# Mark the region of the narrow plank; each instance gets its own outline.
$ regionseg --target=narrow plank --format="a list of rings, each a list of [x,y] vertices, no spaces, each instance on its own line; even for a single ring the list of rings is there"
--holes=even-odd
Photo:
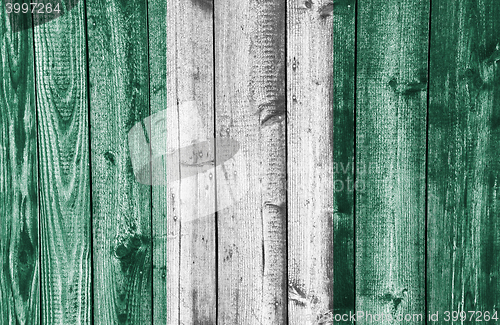
[[[216,324],[217,285],[216,276],[216,259],[215,180],[212,176],[216,171],[212,168],[205,171],[199,170],[197,176],[185,177],[188,171],[183,168],[180,172],[180,217],[181,222],[180,241],[180,306],[180,324]],[[178,109],[179,119],[179,148],[183,148],[193,143],[200,143],[214,138],[213,71],[213,3],[197,1],[178,1],[177,10],[177,29],[176,38],[178,54],[185,53],[176,57],[177,85],[175,97],[179,103]],[[210,152],[214,151],[213,144]],[[168,93],[174,95],[173,91]]]
[[[162,179],[161,184],[152,187],[153,249],[153,324],[180,324],[180,238],[180,190],[179,183],[168,184],[169,179]],[[169,148],[179,148],[179,122],[177,106],[177,85],[178,75],[176,58],[178,53],[176,36],[180,25],[176,23],[178,13],[177,9],[178,5],[177,1],[155,1],[148,1],[150,80],[150,109],[152,113],[161,114],[165,117],[163,122],[153,129],[154,133],[158,135],[158,146]],[[155,122],[150,126],[156,126]],[[165,134],[161,135],[163,129]]]
[[[353,141],[349,129],[353,129],[353,124],[348,122],[338,128],[335,134],[334,129],[338,124],[334,118],[347,118],[354,98],[347,98],[344,108],[339,104],[333,106],[333,91],[339,91],[339,84],[333,82],[334,64],[333,60],[334,50],[333,23],[342,24],[342,20],[349,21],[348,15],[353,15],[354,7],[348,8],[348,2],[335,5],[328,1],[316,1],[288,0],[287,4],[288,18],[288,44],[287,49],[288,71],[288,125],[288,246],[289,324],[321,324],[331,322],[333,314],[334,289],[339,294],[343,290],[334,285],[334,271],[340,269],[334,265],[334,251],[349,259],[348,242],[342,243],[340,247],[334,247],[334,231],[346,227],[344,236],[349,239],[349,233],[351,207],[339,207],[335,202],[340,199],[345,205],[352,201],[352,192],[340,191],[334,195],[334,179],[353,178],[348,174],[344,175],[334,174],[334,163],[345,165],[351,160]],[[343,59],[348,60],[344,63],[349,66],[348,51],[337,57],[337,75]],[[334,149],[333,140],[334,135],[340,137],[339,146]],[[348,89],[344,96],[349,97]],[[341,73],[349,74],[347,69]],[[343,266],[347,271],[349,266]],[[343,18],[337,16],[345,14]]]
[[[355,36],[356,0],[341,2],[334,6],[333,17],[333,141],[334,203],[333,265],[333,314],[343,315],[355,311],[354,242],[354,131],[355,68]]]
[[[500,2],[492,0],[469,1],[433,1],[431,24],[430,94],[429,117],[428,225],[428,310],[433,313],[438,312],[443,320],[445,311],[460,311],[499,312],[500,283],[499,279],[500,261],[500,223],[499,216],[500,150],[498,146],[500,139],[500,112],[498,108],[500,98],[498,65],[500,36],[498,32],[500,25]],[[469,313],[466,322],[450,320],[450,324],[474,324],[485,319],[478,314],[471,322]]]
[[[153,188],[154,255],[154,281],[155,285],[154,306],[154,324],[205,324],[216,324],[216,289],[215,198],[213,170],[197,171],[197,175],[187,176],[188,167],[180,163],[181,156],[175,155],[176,164],[160,166],[169,170],[160,185]],[[154,151],[158,147],[169,153],[183,151],[189,145],[213,139],[214,128],[213,115],[213,16],[211,3],[169,0],[171,1],[150,1],[149,8],[151,79],[151,111],[157,115],[151,120],[152,138],[160,140],[152,145]],[[177,174],[180,179],[168,179],[170,174]]]
[[[94,300],[94,322],[98,324],[151,324],[152,305],[151,254],[151,187],[136,181],[130,154],[139,145],[133,136],[130,143],[128,133],[133,131],[134,126],[149,115],[147,16],[146,1],[87,0],[87,13],[91,123],[92,203],[93,218]]]
[[[425,311],[425,174],[427,95],[427,70],[429,3],[417,0],[405,1],[366,0],[359,3],[357,55],[356,154],[356,310],[372,314],[387,315],[376,324],[403,324],[409,321],[396,317],[412,315],[411,324],[423,324]],[[357,319],[357,324],[374,323],[368,317]]]
[[[34,28],[36,68],[36,83],[38,123],[40,203],[40,244],[41,264],[40,268],[41,286],[41,324],[89,324],[91,320],[91,234],[89,150],[88,138],[89,132],[87,96],[86,71],[84,4],[81,2],[62,17]]]
[[[181,255],[180,266],[181,271],[180,276],[180,324],[217,324],[217,283],[216,276],[217,262],[215,204],[215,168],[203,171],[201,167],[196,176],[185,176],[188,170],[180,169],[180,208],[181,224],[180,251]],[[185,1],[180,0],[177,7],[177,50],[188,55],[178,55],[176,59],[177,75],[177,93],[179,121],[179,148],[183,148],[193,143],[203,143],[214,138],[214,86],[213,55],[214,51],[213,36],[213,2]],[[212,141],[209,152],[215,152]]]
[[[0,273],[0,324],[40,324],[39,303],[39,256],[37,160],[36,120],[34,79],[33,38],[32,30],[16,31],[16,26],[12,28],[5,10],[0,11],[0,73],[3,81],[0,87],[0,263],[2,267]]]
[[[235,139],[240,145],[239,152],[216,172],[218,221],[218,324],[285,324],[287,319],[286,256],[286,146],[285,46],[286,2],[277,0],[262,1],[215,1],[215,109],[217,137]],[[217,159],[223,149],[216,145]]]

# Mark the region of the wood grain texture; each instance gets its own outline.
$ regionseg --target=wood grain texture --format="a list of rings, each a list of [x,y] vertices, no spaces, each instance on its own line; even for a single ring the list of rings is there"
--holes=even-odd
[[[287,124],[288,132],[287,150],[288,160],[288,228],[289,324],[324,324],[332,321],[333,310],[334,270],[339,268],[334,266],[334,228],[340,226],[338,222],[349,223],[349,211],[341,215],[334,202],[334,159],[339,158],[338,163],[348,163],[349,157],[341,155],[337,146],[336,153],[340,156],[334,157],[333,144],[334,110],[340,112],[341,106],[333,107],[333,14],[333,5],[327,1],[310,1],[288,0],[287,4],[288,18],[287,70],[288,88]],[[352,138],[350,144],[347,133],[339,143],[346,150],[352,150]],[[347,242],[337,251],[343,255],[349,244]],[[341,3],[341,10],[346,12],[355,10]],[[345,105],[352,104],[353,99],[349,98]],[[352,128],[352,124],[348,123],[342,127]],[[346,197],[353,194],[342,192]],[[343,265],[346,270],[350,267]]]
[[[34,76],[33,41],[32,30],[27,30],[17,33],[13,31],[4,9],[0,13],[0,73],[2,81],[0,88],[0,266],[0,324],[40,324],[39,289],[39,257],[37,159],[36,118]]]
[[[356,2],[351,0],[335,4],[333,10],[333,76],[331,80],[333,93],[333,139],[334,201],[334,215],[333,254],[333,308],[334,314],[343,314],[355,311],[354,246],[354,127],[355,123],[354,116],[355,87],[354,83],[355,77],[355,32]]]
[[[36,68],[36,83],[38,123],[40,203],[41,305],[41,324],[91,324],[91,234],[89,150],[88,136],[89,132],[87,97],[84,13],[83,1],[62,17],[34,29]]]
[[[99,324],[150,324],[152,319],[151,240],[151,186],[136,183],[130,153],[138,144],[128,142],[128,134],[134,126],[149,115],[149,91],[147,24],[147,8],[144,1],[87,0],[87,10],[91,127],[92,198],[93,224],[94,323]]]
[[[181,222],[180,241],[180,293],[179,300],[180,324],[216,324],[217,285],[216,276],[216,253],[215,184],[215,169],[210,169],[191,177],[185,177],[186,171],[180,169],[180,218]],[[188,1],[182,0],[177,3],[176,64],[177,73],[176,92],[168,93],[182,105],[178,105],[179,123],[179,147],[184,147],[194,142],[200,142],[213,139],[214,133],[213,76],[213,6],[199,1]],[[192,106],[184,104],[192,101]]]
[[[180,187],[178,183],[170,185],[168,178],[165,185],[154,186],[152,190],[153,212],[152,216],[154,225],[153,232],[153,324],[180,324],[180,219]],[[176,40],[178,25],[176,21],[178,14],[176,1],[148,1],[149,42],[150,64],[150,108],[153,113],[158,113],[163,111],[166,116],[166,128],[163,122],[158,126],[167,130],[160,143],[164,146],[172,148],[179,148],[179,122],[177,106],[177,84],[178,74],[176,66],[177,47]],[[152,128],[153,132],[160,133],[160,129]]]
[[[180,277],[180,222],[179,218],[180,202],[180,189],[178,183],[170,185],[167,184],[152,187],[152,216],[154,225],[153,236],[153,324],[180,324]],[[168,130],[160,143],[167,147],[178,148],[179,144],[179,128],[176,91],[177,76],[176,61],[177,48],[176,41],[177,27],[176,20],[178,13],[175,8],[177,1],[148,1],[149,44],[150,62],[150,108],[153,114],[165,110],[167,128],[163,123],[159,126]],[[159,133],[159,129],[153,128],[154,133]]]
[[[429,3],[424,1],[403,1],[368,0],[359,2],[357,56],[356,165],[356,310],[374,314],[383,314],[391,316],[425,314],[425,167],[426,141],[428,24],[429,14]],[[388,321],[387,317],[376,324],[401,324],[407,321]],[[357,324],[374,323],[366,318],[358,319]],[[411,324],[423,324],[425,320],[412,319]]]
[[[154,306],[154,324],[216,324],[216,277],[215,210],[214,171],[209,170],[186,178],[185,168],[177,154],[177,164],[162,166],[179,174],[179,180],[165,178],[164,185],[153,187],[153,221],[156,226],[154,230],[154,281],[155,285]],[[165,120],[155,119],[158,123],[151,123],[153,138],[160,138],[159,147],[165,148],[168,153],[177,152],[188,145],[213,138],[214,129],[213,114],[213,63],[212,6],[199,1],[150,1],[149,9],[151,76],[151,112],[164,116]]]
[[[498,145],[500,138],[499,84],[500,74],[498,69],[500,34],[500,2],[491,0],[471,1],[433,1],[431,23],[430,98],[429,114],[428,231],[428,309],[433,312],[456,311],[499,311],[500,229],[499,213],[500,151]],[[449,324],[473,324],[469,319],[465,322],[457,321]]]
[[[217,137],[231,137],[240,143],[240,152],[216,174],[218,214],[218,324],[285,324],[287,319],[286,290],[286,141],[285,52],[285,17],[286,9],[284,1],[239,0],[223,1],[215,2],[215,109]],[[234,202],[221,210],[221,204],[225,205],[233,199],[234,194]]]

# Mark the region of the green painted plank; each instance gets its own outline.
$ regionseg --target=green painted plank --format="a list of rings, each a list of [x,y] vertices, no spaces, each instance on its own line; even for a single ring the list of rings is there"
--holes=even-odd
[[[218,222],[218,324],[285,324],[287,319],[286,288],[286,106],[285,88],[286,58],[285,46],[286,2],[277,0],[265,1],[224,0],[215,2],[215,103],[216,133],[219,138],[232,138],[240,144],[239,152],[216,171]],[[217,155],[225,148],[216,147]]]
[[[144,1],[87,0],[87,9],[91,127],[92,193],[93,228],[94,322],[98,324],[150,324],[152,319],[151,242],[151,186],[135,181],[131,151],[141,145],[134,140],[129,144],[129,134],[134,126],[149,115],[149,89],[147,25],[147,7]]]
[[[347,163],[349,157],[341,156],[340,147],[334,146],[333,139],[337,114],[341,117],[340,105],[334,106],[334,89],[339,90],[333,79],[334,65],[334,47],[334,22],[339,23],[340,17],[334,18],[333,5],[324,2],[310,1],[296,1],[288,0],[287,5],[288,16],[287,71],[287,108],[288,208],[288,246],[289,324],[295,325],[328,323],[332,321],[334,294],[334,272],[339,270],[334,263],[334,253],[347,254],[347,241],[343,247],[334,247],[334,233],[340,222],[349,222],[349,212],[341,216],[335,202],[338,197],[334,192],[334,177],[343,177],[334,175],[334,162]],[[353,144],[352,133],[350,143],[347,134],[340,144],[344,150],[352,150]],[[347,123],[337,130],[337,137],[343,131],[354,128],[352,123]],[[341,4],[339,9],[351,16],[354,8],[347,8],[347,4]],[[336,65],[342,64],[337,60],[348,59],[349,54],[346,52],[337,58]],[[345,197],[351,196],[352,201],[352,193],[344,192]],[[352,228],[344,234],[352,236]],[[352,105],[353,97],[345,105]],[[335,15],[341,14],[336,10]],[[348,266],[341,267],[347,270]]]
[[[177,104],[177,82],[178,78],[177,59],[177,41],[176,36],[179,26],[177,22],[178,10],[176,1],[155,1],[148,1],[150,79],[150,111],[163,117],[163,121],[159,118],[149,122],[155,136],[151,137],[158,140],[158,146],[165,148],[179,148],[179,122]],[[180,216],[180,187],[178,182],[169,184],[169,179],[159,173],[161,183],[152,187],[153,212],[152,216],[154,225],[153,232],[153,324],[169,324],[176,325],[180,324]],[[175,155],[176,160],[180,159]]]
[[[499,276],[500,268],[500,227],[499,212],[500,152],[498,145],[500,138],[500,112],[498,108],[500,101],[498,62],[500,37],[498,33],[500,26],[500,2],[493,0],[469,1],[433,1],[431,25],[430,96],[429,114],[428,229],[428,310],[433,313],[438,312],[443,320],[445,311],[462,311],[499,312],[500,286]],[[476,324],[476,316],[471,322],[469,313],[466,322],[450,320],[449,324]]]
[[[180,157],[175,155],[176,163],[172,165],[161,165],[161,169],[168,169],[166,178],[164,173],[152,174],[156,178],[162,176],[161,185],[153,186],[154,260],[154,324],[216,324],[216,299],[215,198],[215,182],[211,169],[188,176],[190,167],[180,163]],[[152,145],[153,151],[160,150],[169,154],[181,152],[189,145],[206,141],[213,137],[213,59],[212,8],[210,4],[193,1],[149,1],[149,24],[151,83],[151,111],[156,115],[151,121],[151,138],[157,142]],[[179,179],[168,178],[171,173],[178,174]]]
[[[426,141],[428,38],[429,2],[416,0],[405,1],[393,0],[363,0],[358,2],[357,78],[356,129],[356,282],[356,310],[366,313],[390,315],[375,323],[380,324],[398,324],[409,323],[397,319],[398,315],[412,315],[411,324],[424,324],[425,303],[425,167]],[[357,320],[357,324],[374,323],[365,317]],[[393,323],[389,317],[397,317]]]
[[[36,80],[38,123],[40,204],[41,304],[42,324],[89,324],[91,320],[91,273],[90,192],[88,107],[87,102],[84,7],[83,2],[61,17],[34,29],[36,67]]]
[[[354,84],[355,76],[355,35],[356,0],[342,2],[335,6],[333,12],[333,75],[332,79],[333,85],[333,133],[334,205],[333,263],[333,313],[342,315],[355,311],[354,248],[354,143],[354,110],[355,88]]]
[[[4,8],[0,12],[0,73],[2,81],[0,88],[0,266],[0,324],[39,324],[40,311],[39,306],[39,255],[37,162],[36,121],[34,75],[33,42],[32,29],[14,33]]]

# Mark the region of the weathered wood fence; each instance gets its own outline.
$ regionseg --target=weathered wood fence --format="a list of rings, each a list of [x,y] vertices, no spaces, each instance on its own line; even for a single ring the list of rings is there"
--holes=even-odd
[[[168,0],[129,1],[113,0],[69,0],[60,6],[71,9],[60,17],[33,28],[16,31],[4,9],[0,15],[0,324],[162,324],[295,325],[352,323],[335,317],[351,312],[397,315],[423,315],[423,320],[379,320],[376,324],[468,324],[476,321],[444,320],[445,311],[479,311],[493,315],[500,307],[500,6],[499,0]],[[129,132],[140,121],[150,121],[144,132],[148,142],[168,148],[182,148],[195,140],[229,138],[240,144],[237,155],[189,178],[168,182],[152,185],[137,182],[130,147],[136,142]],[[431,322],[427,315],[440,311],[440,322]],[[163,125],[150,117],[163,114]],[[368,318],[359,318],[356,324],[370,324]]]

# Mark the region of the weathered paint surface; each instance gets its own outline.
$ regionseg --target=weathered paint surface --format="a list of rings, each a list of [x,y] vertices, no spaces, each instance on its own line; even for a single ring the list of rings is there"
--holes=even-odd
[[[39,250],[38,201],[37,126],[36,121],[33,52],[33,37],[31,29],[16,33],[16,26],[11,26],[3,9],[0,13],[0,73],[2,80],[0,87],[0,266],[0,324],[40,324]],[[17,24],[25,24],[18,20]]]
[[[286,123],[285,72],[286,66],[285,35],[285,22],[286,2],[277,0],[261,1],[215,1],[215,129],[217,137],[231,137],[241,144],[240,155],[215,174],[217,186],[217,203],[221,200],[227,201],[229,195],[243,196],[235,204],[217,213],[218,240],[218,324],[284,324],[287,318],[286,289],[286,225],[287,221],[286,184],[286,142],[285,133]]]
[[[334,316],[355,311],[392,315],[411,314],[412,321],[376,321],[381,324],[425,323],[412,315],[440,312],[442,323],[445,311],[498,312],[500,293],[499,157],[498,66],[500,59],[500,2],[493,0],[338,0],[234,0],[143,0],[139,1],[89,0],[64,2],[65,13],[33,28],[28,15],[0,14],[0,226],[0,324],[292,324],[309,325],[345,323]]]
[[[340,217],[335,211],[334,176],[334,163],[339,156],[334,157],[334,151],[340,148],[333,145],[335,110],[333,102],[333,7],[321,2],[288,1],[287,76],[287,153],[288,195],[287,199],[288,217],[288,301],[290,324],[319,324],[330,321],[333,315],[334,269],[334,252],[333,247],[335,219]],[[348,150],[352,150],[353,142],[346,139],[342,146]],[[354,124],[350,123],[344,127],[352,129]],[[344,196],[353,195],[344,191]],[[344,253],[340,249],[335,252]]]
[[[146,23],[147,19],[146,3],[139,1],[88,0],[86,19],[88,39],[88,77],[90,100],[90,126],[92,205],[93,249],[93,282],[94,322],[100,324],[151,324],[152,309],[151,272],[151,187],[137,183],[132,171],[127,134],[134,124],[149,115],[149,97],[148,48]]]
[[[60,18],[34,28],[36,94],[37,102],[39,162],[40,214],[40,293],[41,324],[90,324],[92,320],[92,284],[90,187],[88,99],[87,86],[86,33],[85,27],[84,8],[82,4]]]
[[[356,219],[356,309],[371,314],[402,315],[425,314],[425,211],[426,185],[425,180],[426,164],[427,64],[429,4],[421,1],[373,1],[360,1],[358,21],[356,92]],[[378,324],[404,324],[405,320],[395,322],[385,319]],[[367,324],[372,323],[364,317],[356,324]],[[424,317],[411,324],[425,324]]]
[[[428,310],[443,312],[449,310],[490,312],[498,311],[500,299],[500,217],[499,195],[500,169],[500,118],[499,102],[500,98],[498,63],[500,36],[497,31],[500,27],[500,3],[494,0],[472,1],[440,1],[433,4],[431,25],[430,88],[428,155],[428,266],[427,277],[428,293],[427,298]],[[466,324],[475,324],[475,316],[473,321],[467,320]]]

